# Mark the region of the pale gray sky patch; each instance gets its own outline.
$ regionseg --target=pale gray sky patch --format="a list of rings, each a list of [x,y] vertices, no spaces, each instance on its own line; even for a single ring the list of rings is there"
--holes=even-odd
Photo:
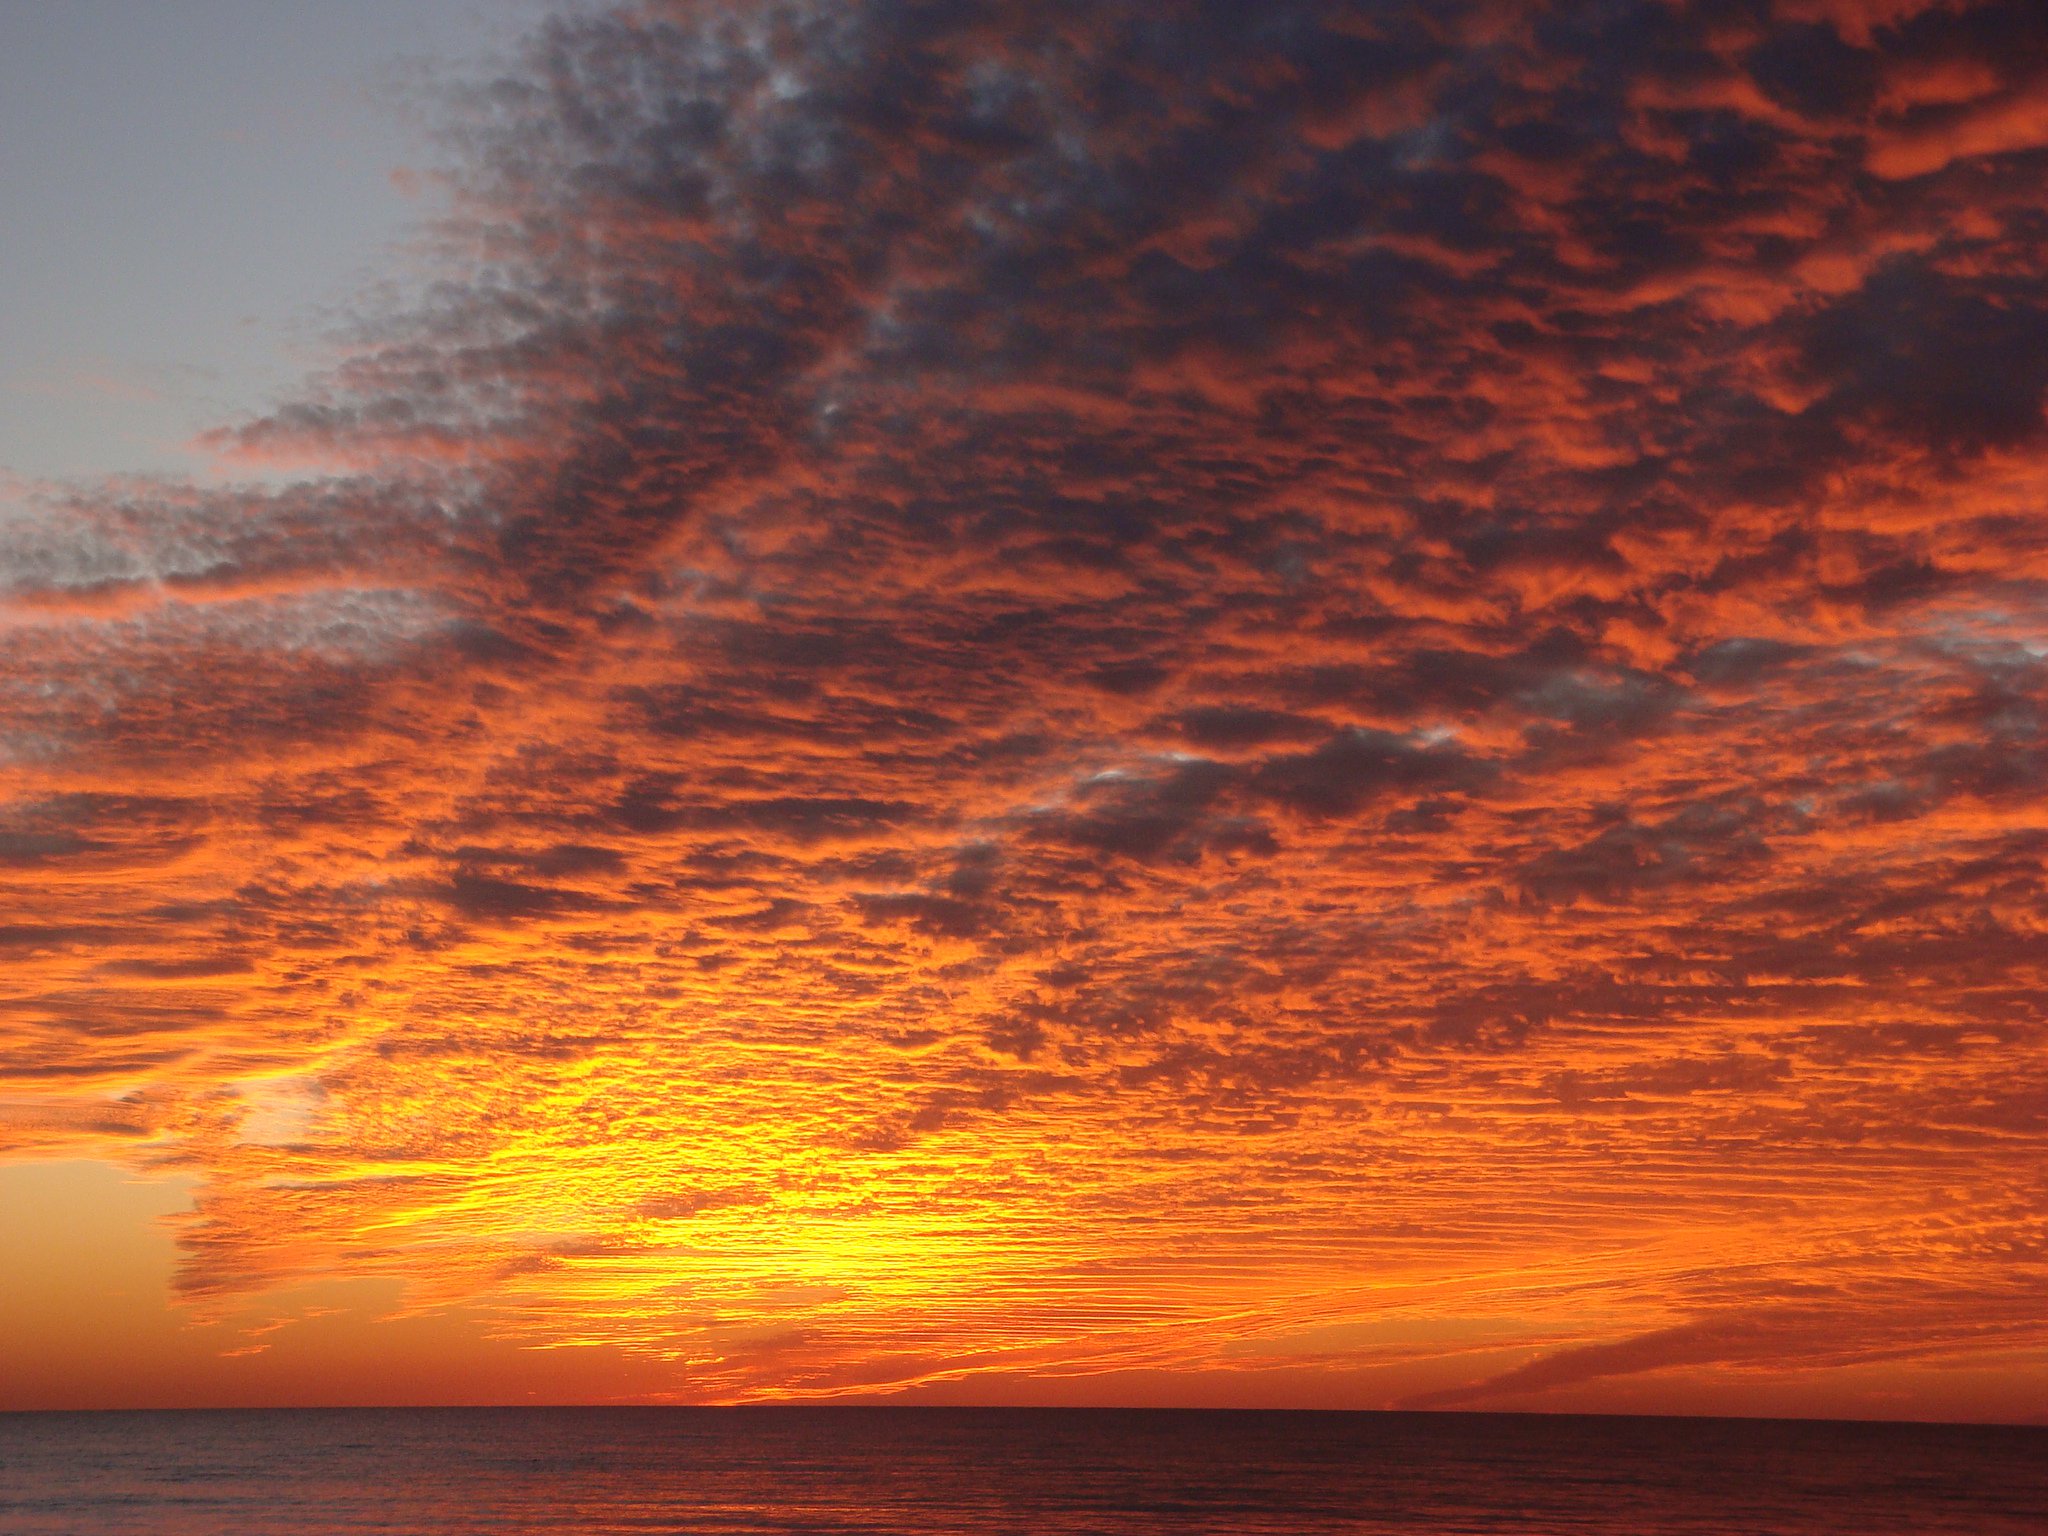
[[[392,273],[392,251],[428,208],[405,185],[431,152],[399,106],[408,83],[471,70],[503,52],[551,6],[535,0],[0,0],[0,461],[0,497],[9,479],[207,471],[211,459],[191,441],[199,432],[266,407],[320,360],[323,329],[356,291]]]

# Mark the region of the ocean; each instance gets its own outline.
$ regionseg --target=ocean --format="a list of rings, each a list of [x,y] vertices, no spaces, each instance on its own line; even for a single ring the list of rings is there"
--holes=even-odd
[[[755,1409],[351,1410],[0,1414],[0,1533],[32,1536],[301,1536],[364,1533],[596,1536],[600,1533],[1224,1533],[1542,1533],[1546,1536],[2007,1533],[2048,1533],[2048,1429],[1734,1420],[1291,1412],[759,1408]]]

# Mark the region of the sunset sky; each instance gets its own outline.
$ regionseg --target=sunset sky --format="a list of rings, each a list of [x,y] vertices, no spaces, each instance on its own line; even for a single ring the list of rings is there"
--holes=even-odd
[[[2048,6],[1927,0],[649,0],[649,4],[0,1],[0,1100],[0,1405],[865,1400],[1703,1411],[2048,1422]]]

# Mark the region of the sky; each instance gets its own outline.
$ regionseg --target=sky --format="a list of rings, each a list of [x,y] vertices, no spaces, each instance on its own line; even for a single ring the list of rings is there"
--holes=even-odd
[[[0,1405],[849,1400],[1477,1408],[2048,1421],[2048,423],[2048,11],[1924,0],[1270,0],[1258,6],[1151,0],[658,1],[546,7],[308,7],[0,6],[7,197],[42,213],[1,259],[0,630]]]
[[[421,218],[430,147],[424,108],[430,86],[508,53],[523,31],[549,13],[545,0],[212,0],[64,0],[0,0],[0,199],[8,210],[8,236],[0,245],[0,476],[0,496],[22,478],[152,472],[206,475],[216,466],[197,438],[232,415],[257,410],[281,395],[325,356],[323,331],[363,289],[417,279],[401,247]]]

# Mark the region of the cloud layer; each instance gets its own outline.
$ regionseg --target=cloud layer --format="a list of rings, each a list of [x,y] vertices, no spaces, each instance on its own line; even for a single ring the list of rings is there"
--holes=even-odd
[[[2009,1359],[2043,1349],[2048,909],[2048,433],[2048,20],[2031,4],[902,4],[650,4],[559,21],[459,109],[439,283],[414,305],[368,317],[296,401],[218,434],[221,452],[294,472],[236,489],[119,483],[55,490],[0,525],[0,1101],[10,1150],[107,1149],[200,1174],[179,1285],[201,1314],[333,1274],[403,1276],[411,1307],[474,1305],[523,1341],[602,1341],[672,1361],[679,1395],[855,1391],[973,1375],[1398,1364],[1455,1401],[1522,1401],[1623,1374]]]

